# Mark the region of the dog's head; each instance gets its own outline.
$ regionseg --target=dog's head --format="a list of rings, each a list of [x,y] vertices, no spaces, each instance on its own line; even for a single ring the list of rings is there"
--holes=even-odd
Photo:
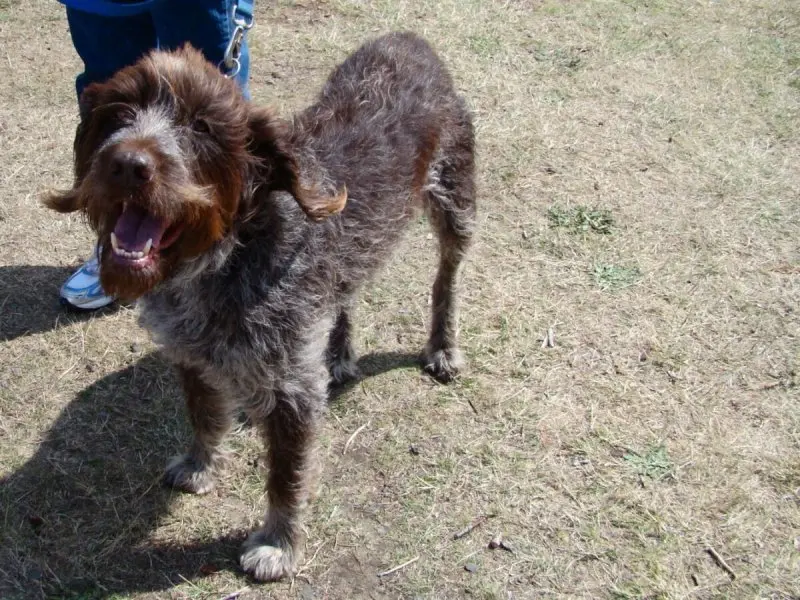
[[[175,52],[153,52],[104,83],[88,86],[80,98],[80,121],[75,140],[75,181],[72,190],[47,195],[43,203],[60,212],[84,211],[102,244],[101,281],[106,292],[126,299],[138,298],[173,273],[180,264],[204,253],[232,231],[237,221],[253,209],[253,188],[261,187],[260,199],[273,189],[290,192],[308,216],[317,221],[342,210],[346,195],[325,195],[301,186],[297,163],[288,149],[288,127],[269,112],[247,103],[235,82],[226,78],[189,45]]]

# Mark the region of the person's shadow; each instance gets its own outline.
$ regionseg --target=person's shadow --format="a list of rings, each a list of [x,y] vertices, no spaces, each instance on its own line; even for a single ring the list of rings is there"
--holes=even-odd
[[[78,321],[87,320],[97,315],[114,311],[119,307],[115,304],[99,312],[66,311],[59,303],[59,288],[73,272],[73,268],[42,265],[23,265],[21,266],[0,266],[0,341],[8,341],[19,337],[48,331]]]
[[[183,415],[182,393],[170,366],[155,352],[124,369],[96,381],[77,395],[47,432],[33,457],[0,482],[0,598],[102,598],[117,594],[160,590],[207,575],[207,566],[238,572],[238,548],[248,531],[233,531],[216,539],[203,538],[198,531],[197,541],[153,541],[149,535],[157,528],[176,493],[161,486],[161,474],[168,459],[187,444],[190,434]],[[364,378],[392,369],[417,363],[414,355],[388,353],[367,355],[358,362]],[[26,330],[38,329],[35,323]]]

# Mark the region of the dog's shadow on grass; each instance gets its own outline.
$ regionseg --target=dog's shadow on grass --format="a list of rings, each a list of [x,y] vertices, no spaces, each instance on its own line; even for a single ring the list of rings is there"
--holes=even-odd
[[[359,374],[357,378],[329,388],[329,403],[334,405],[338,398],[348,392],[364,379],[376,376],[391,370],[414,367],[419,367],[421,363],[421,355],[401,352],[383,352],[364,355],[358,358],[357,365]]]
[[[49,331],[77,321],[84,321],[102,314],[112,312],[118,308],[118,304],[93,312],[67,311],[59,304],[59,291],[61,286],[73,272],[73,268],[42,265],[24,265],[20,266],[0,266],[0,341],[7,341],[23,336]]]
[[[248,531],[230,531],[212,540],[198,531],[196,541],[171,540],[169,534],[155,533],[178,493],[163,487],[160,478],[167,460],[186,445],[190,434],[184,418],[182,393],[170,366],[155,352],[124,369],[100,379],[75,396],[46,434],[33,457],[0,482],[0,541],[0,598],[52,597],[67,598],[102,598],[117,594],[163,590],[183,582],[204,577],[210,569],[238,572],[238,548]],[[416,356],[394,353],[365,355],[359,362],[363,378],[416,363]]]

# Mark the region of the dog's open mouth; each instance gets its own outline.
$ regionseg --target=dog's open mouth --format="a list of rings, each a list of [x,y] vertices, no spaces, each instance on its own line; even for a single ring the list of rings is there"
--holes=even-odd
[[[171,224],[166,220],[151,213],[142,207],[131,203],[126,203],[111,235],[112,255],[116,263],[135,269],[143,269],[154,263],[159,253],[175,242],[181,232],[182,228],[179,224]]]

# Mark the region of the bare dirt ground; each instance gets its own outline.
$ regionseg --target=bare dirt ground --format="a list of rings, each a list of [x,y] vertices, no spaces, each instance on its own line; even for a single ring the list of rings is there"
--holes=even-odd
[[[333,65],[370,35],[407,28],[427,36],[443,55],[476,115],[480,153],[480,235],[463,280],[462,342],[470,366],[457,384],[436,386],[412,362],[424,342],[433,269],[427,225],[420,220],[390,268],[365,293],[359,306],[358,343],[367,377],[333,401],[322,442],[325,469],[319,497],[307,522],[306,554],[295,580],[261,586],[242,576],[236,562],[238,544],[264,511],[256,435],[245,425],[231,437],[232,466],[216,490],[203,498],[174,493],[160,486],[161,469],[189,439],[177,382],[127,308],[85,316],[64,313],[57,305],[58,286],[91,249],[92,236],[78,218],[56,217],[37,204],[43,189],[68,185],[76,111],[72,79],[79,69],[61,6],[44,0],[18,4],[0,0],[0,556],[0,598],[222,598],[243,589],[238,598],[407,598],[800,599],[800,250],[800,4],[792,0],[421,1],[353,0],[260,2],[252,37],[254,98],[287,113],[309,102]],[[489,540],[502,533],[509,549],[488,549]],[[484,521],[457,540],[453,536],[483,517]]]

